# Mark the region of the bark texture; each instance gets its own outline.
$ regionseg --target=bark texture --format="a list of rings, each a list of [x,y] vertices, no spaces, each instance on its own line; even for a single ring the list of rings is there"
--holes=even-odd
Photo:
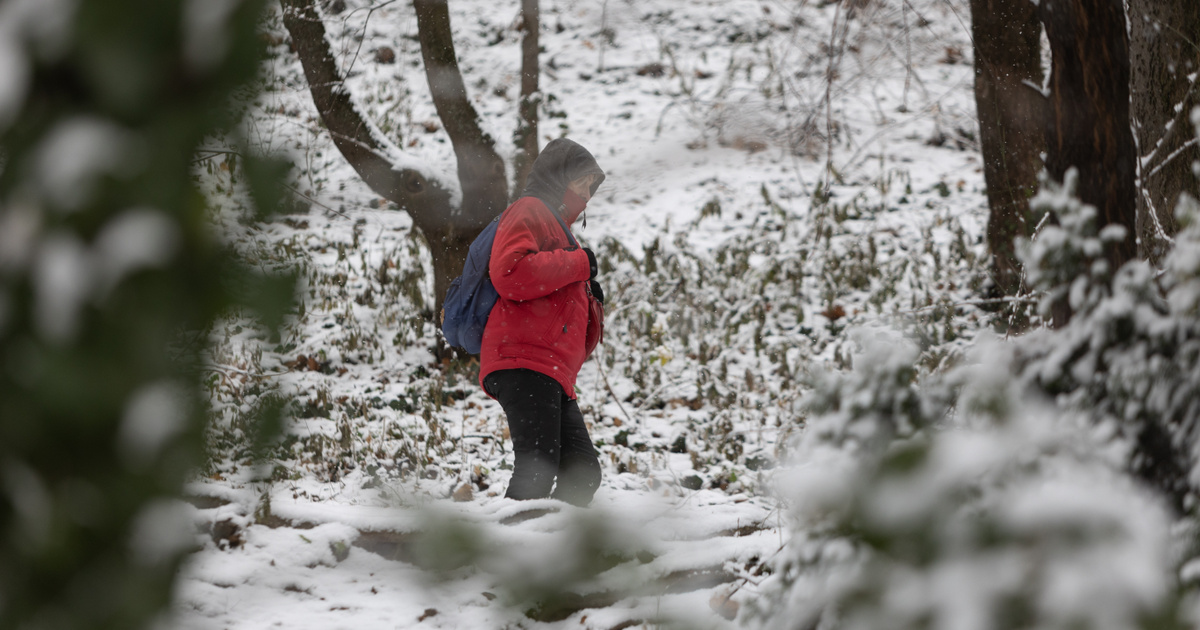
[[[987,238],[991,255],[994,292],[999,295],[1014,295],[1020,290],[1021,270],[1015,255],[1014,238],[1031,235],[1033,227],[1029,219],[1029,199],[1036,190],[1041,163],[1040,155],[1045,145],[1041,126],[1046,100],[1034,87],[1042,84],[1040,44],[1041,28],[1034,5],[1028,0],[971,0],[975,72],[975,92],[989,208]]]
[[[1189,117],[1193,108],[1200,104],[1196,82],[1188,77],[1200,71],[1200,4],[1193,0],[1129,0],[1131,79],[1133,125],[1138,141],[1140,164],[1137,227],[1140,255],[1157,264],[1161,259],[1178,227],[1173,213],[1182,191],[1198,197],[1197,179],[1191,165],[1200,158],[1200,152]]]
[[[1052,50],[1051,92],[1046,120],[1046,168],[1050,176],[1060,182],[1068,169],[1074,167],[1079,171],[1079,195],[1082,201],[1097,208],[1099,227],[1117,224],[1126,228],[1125,238],[1106,247],[1105,256],[1114,271],[1137,255],[1136,228],[1135,146],[1130,124],[1129,92],[1130,70],[1124,8],[1121,0],[1042,0],[1037,9]],[[1054,326],[1066,325],[1071,313],[1062,306],[1055,313]]]
[[[514,183],[512,194],[514,198],[520,195],[524,188],[534,161],[538,155],[538,134],[540,97],[539,92],[539,76],[540,72],[539,57],[540,48],[539,37],[540,25],[539,0],[522,0],[522,14],[524,37],[522,45],[521,94],[520,98],[518,127],[514,135],[514,143],[517,149],[514,159]]]
[[[1131,127],[1129,100],[1130,66],[1124,8],[1121,0],[1043,0],[1038,10],[1053,51],[1051,110],[1049,118],[1047,171],[1059,180],[1070,166],[1079,169],[1079,197],[1097,208],[1099,226],[1117,224],[1126,228],[1126,238],[1106,248],[1105,255],[1113,270],[1137,255],[1135,161],[1137,157]],[[1153,420],[1137,427],[1136,444],[1130,465],[1135,474],[1177,501],[1186,478],[1186,456],[1181,455],[1166,426]],[[1054,326],[1062,327],[1070,317],[1069,307],[1062,303],[1055,308]]]

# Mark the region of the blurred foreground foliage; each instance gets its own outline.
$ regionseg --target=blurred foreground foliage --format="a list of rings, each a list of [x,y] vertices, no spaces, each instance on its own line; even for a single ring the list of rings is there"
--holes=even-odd
[[[166,606],[183,552],[194,543],[192,527],[169,502],[202,459],[204,408],[198,388],[205,331],[219,315],[237,307],[254,313],[268,326],[278,324],[292,297],[292,278],[263,275],[238,263],[207,226],[204,201],[191,178],[195,151],[207,136],[234,128],[228,100],[254,79],[259,56],[256,26],[264,3],[259,0],[208,3],[179,0],[18,0],[0,5],[0,39],[5,67],[0,74],[0,529],[0,628],[140,628],[152,622]],[[253,192],[271,191],[270,168],[246,169]],[[258,194],[259,214],[271,211],[272,198]]]

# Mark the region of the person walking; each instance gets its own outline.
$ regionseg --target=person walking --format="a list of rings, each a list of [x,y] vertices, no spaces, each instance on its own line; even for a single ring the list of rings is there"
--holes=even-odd
[[[482,339],[480,381],[486,393],[498,401],[506,414],[515,458],[512,477],[505,496],[518,500],[551,497],[582,506],[589,504],[601,480],[601,467],[576,399],[575,382],[580,367],[598,344],[603,315],[603,291],[596,281],[597,263],[593,251],[579,247],[569,227],[582,212],[606,176],[590,152],[575,142],[561,138],[549,142],[534,162],[525,191],[503,214],[498,225],[489,264],[489,276],[500,297],[488,318]]]

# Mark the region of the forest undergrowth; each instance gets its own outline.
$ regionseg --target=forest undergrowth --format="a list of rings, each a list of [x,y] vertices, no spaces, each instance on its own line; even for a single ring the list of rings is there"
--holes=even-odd
[[[877,190],[846,186],[804,215],[783,209],[764,187],[739,207],[759,212],[751,229],[707,253],[688,244],[688,228],[662,233],[637,253],[610,236],[594,244],[609,293],[605,342],[581,376],[581,404],[609,470],[635,486],[655,477],[668,454],[687,454],[696,474],[686,479],[656,480],[682,491],[702,485],[735,492],[759,490],[763,473],[785,454],[789,436],[804,426],[803,396],[810,391],[814,372],[851,368],[858,345],[851,332],[862,326],[886,326],[905,331],[921,348],[916,362],[925,373],[947,369],[978,330],[1007,325],[1004,312],[983,310],[974,298],[986,279],[980,246],[953,217],[929,208],[927,224],[915,229],[879,228],[876,219],[898,210],[884,205]],[[314,207],[267,226],[240,226],[237,244],[250,263],[268,268],[300,270],[303,278],[299,308],[277,338],[269,338],[250,321],[232,317],[216,331],[207,385],[215,407],[208,475],[236,473],[264,456],[276,482],[304,477],[374,487],[406,483],[446,496],[466,482],[483,491],[497,480],[489,474],[512,465],[504,450],[505,429],[499,409],[478,390],[478,363],[471,357],[433,361],[438,332],[430,321],[426,255],[417,237],[399,232],[383,246],[363,247],[368,228],[365,219],[353,223],[346,241],[329,238],[323,224],[346,219]],[[263,446],[253,438],[264,417],[280,413],[288,420],[282,441]],[[699,222],[720,220],[722,211],[715,200],[701,210]]]
[[[766,146],[783,153],[782,164],[801,178],[799,190],[785,180],[743,182],[744,174],[701,183],[693,207],[631,242],[618,231],[579,238],[598,252],[609,298],[605,343],[580,376],[581,404],[609,473],[622,485],[664,487],[677,494],[700,487],[756,492],[806,418],[801,403],[817,373],[852,368],[856,327],[885,326],[903,330],[920,348],[918,363],[926,373],[951,367],[976,331],[1012,325],[1005,311],[978,301],[987,280],[979,223],[963,209],[979,206],[978,182],[934,180],[891,158],[884,139],[959,155],[973,138],[914,64],[931,62],[941,81],[964,72],[943,35],[961,28],[947,7],[876,6],[855,16],[836,6],[777,13],[741,5],[695,9],[687,19],[664,3],[636,27],[658,47],[658,64],[630,64],[632,23],[618,13],[601,13],[600,34],[553,65],[597,65],[598,74],[579,74],[583,83],[635,83],[668,105],[661,112],[642,106],[636,116],[657,118],[656,137],[673,129],[693,138],[687,151],[705,152],[709,141],[745,152],[747,163]],[[244,103],[248,136],[262,152],[290,144],[289,211],[262,224],[239,206],[243,179],[237,154],[217,151],[201,156],[197,176],[214,202],[214,222],[250,263],[266,269],[296,269],[303,278],[296,311],[276,339],[234,314],[214,332],[207,384],[213,407],[208,475],[323,483],[297,491],[328,495],[346,484],[400,497],[394,486],[446,496],[465,484],[486,493],[511,464],[500,410],[477,388],[477,363],[468,356],[437,362],[428,250],[405,216],[362,193],[334,164],[335,151],[304,112],[306,95],[275,16],[268,20],[265,41],[274,48],[262,78],[265,92]],[[368,80],[391,69],[361,51],[366,36],[389,28],[367,21],[341,20],[339,50],[361,69],[359,103],[384,132],[410,138],[407,148],[426,151],[431,127],[411,86]],[[545,107],[562,134],[596,122],[560,111],[573,90],[560,80]],[[549,14],[558,32],[589,34],[586,14],[560,7]],[[506,26],[497,25],[482,52],[516,43]],[[609,180],[631,190],[632,213],[651,196],[619,177]],[[255,428],[283,423],[283,439],[265,444]],[[674,456],[686,457],[692,470],[683,478],[664,472]],[[503,100],[481,102],[489,119],[512,115],[488,110]],[[871,106],[858,97],[867,84],[877,93]],[[401,53],[415,59],[414,42],[400,39]],[[834,67],[850,74],[826,83]],[[816,147],[828,150],[822,171]],[[799,173],[822,172],[815,184]],[[891,114],[879,108],[891,96]]]

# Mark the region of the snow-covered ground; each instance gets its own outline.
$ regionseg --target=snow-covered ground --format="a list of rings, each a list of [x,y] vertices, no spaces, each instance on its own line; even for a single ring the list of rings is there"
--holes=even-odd
[[[606,470],[594,507],[583,511],[550,501],[521,504],[501,499],[511,465],[502,410],[478,390],[469,364],[434,364],[435,330],[421,314],[432,302],[429,262],[407,216],[376,197],[343,161],[320,124],[278,15],[268,16],[263,32],[271,50],[262,92],[246,105],[250,150],[286,153],[293,161],[294,213],[252,224],[227,154],[212,154],[198,174],[214,205],[214,223],[248,259],[267,268],[300,269],[302,306],[277,339],[235,316],[215,334],[209,388],[213,404],[212,462],[192,485],[189,511],[203,533],[183,572],[172,628],[625,628],[674,621],[688,628],[731,627],[739,605],[754,598],[763,565],[788,537],[771,485],[793,434],[805,425],[799,400],[816,374],[849,367],[857,345],[845,332],[861,325],[901,328],[916,340],[922,370],[945,366],[989,316],[970,305],[984,280],[985,201],[975,131],[966,1],[960,0],[830,3],[751,0],[553,0],[542,3],[542,141],[565,134],[591,149],[609,176],[575,233],[606,260],[609,318],[605,346],[579,376],[580,400]],[[360,107],[396,145],[450,181],[454,155],[428,97],[411,5],[353,0],[324,22]],[[450,2],[457,51],[469,91],[502,155],[511,156],[519,86],[519,5],[478,0]],[[255,420],[271,401],[289,406],[283,439],[258,463],[249,447]],[[579,598],[538,613],[527,608],[555,586],[570,587]],[[395,63],[380,63],[382,47],[394,49]]]
[[[419,505],[377,507],[295,501],[285,489],[272,494],[272,512],[280,521],[252,524],[257,492],[239,492],[248,501],[194,510],[198,522],[222,524],[189,563],[179,596],[180,628],[383,628],[406,627],[471,628],[530,627],[536,623],[526,616],[528,589],[553,585],[555,579],[573,579],[581,588],[580,601],[561,601],[529,615],[541,622],[607,629],[628,621],[686,620],[688,627],[731,627],[708,607],[716,591],[745,585],[759,562],[779,550],[782,542],[774,524],[777,516],[765,501],[743,497],[733,500],[718,491],[701,490],[684,501],[669,501],[651,491],[605,491],[586,512],[551,500],[521,503],[494,497],[462,503],[429,501]],[[461,549],[441,537],[447,528],[464,533],[475,544],[492,550],[474,561],[479,568],[460,570],[445,566]],[[580,550],[636,550],[614,567],[581,581],[587,562]],[[596,527],[598,519],[617,526]]]

